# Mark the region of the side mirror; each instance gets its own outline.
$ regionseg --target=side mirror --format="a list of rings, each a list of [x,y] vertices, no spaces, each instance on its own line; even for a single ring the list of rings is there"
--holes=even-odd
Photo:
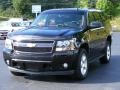
[[[91,22],[89,26],[91,29],[94,28],[99,28],[103,26],[102,22],[96,21],[92,21],[94,22]]]

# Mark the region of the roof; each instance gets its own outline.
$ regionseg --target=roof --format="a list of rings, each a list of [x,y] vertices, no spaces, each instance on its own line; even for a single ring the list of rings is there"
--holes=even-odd
[[[48,13],[61,12],[74,12],[72,13],[79,12],[103,12],[100,10],[94,9],[82,8],[61,8],[59,9],[52,9],[44,11],[43,13]]]

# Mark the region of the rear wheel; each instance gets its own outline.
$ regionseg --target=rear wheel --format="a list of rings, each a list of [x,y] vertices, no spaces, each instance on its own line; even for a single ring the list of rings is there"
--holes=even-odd
[[[88,73],[88,58],[87,53],[85,49],[81,49],[80,54],[78,60],[77,67],[75,75],[76,75],[77,79],[81,79],[81,80],[86,78],[86,77]]]
[[[110,62],[111,54],[111,46],[109,42],[107,42],[105,53],[105,54],[100,60],[101,65],[102,64],[106,64]]]
[[[13,75],[18,76],[24,76],[26,74],[17,72],[10,71]]]

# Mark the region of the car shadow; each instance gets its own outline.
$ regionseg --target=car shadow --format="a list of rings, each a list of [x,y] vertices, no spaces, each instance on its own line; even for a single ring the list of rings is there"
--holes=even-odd
[[[100,64],[99,61],[97,61],[91,64],[90,63],[88,77],[84,80],[77,80],[71,77],[67,76],[32,76],[34,75],[25,76],[25,79],[28,79],[36,81],[52,82],[61,83],[75,83],[86,84],[99,83],[97,84],[102,83],[107,83],[120,82],[120,59],[119,61],[120,56],[112,56],[111,59],[111,63],[107,64]]]

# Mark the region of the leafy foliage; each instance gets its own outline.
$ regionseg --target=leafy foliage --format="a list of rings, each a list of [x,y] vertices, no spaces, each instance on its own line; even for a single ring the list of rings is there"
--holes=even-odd
[[[0,0],[0,9],[4,10],[10,7],[11,5],[11,1],[9,0]]]
[[[99,9],[104,10],[107,14],[111,15],[113,11],[114,7],[112,2],[108,0],[98,0],[96,4],[96,8]]]
[[[115,10],[117,10],[117,9],[120,5],[120,0],[0,0],[0,16],[16,17],[20,17],[23,16],[28,17],[32,17],[33,15],[31,11],[31,7],[33,4],[42,5],[42,11],[47,9],[58,8],[70,8],[73,7],[71,8],[75,7],[88,8],[95,8],[103,10],[108,14],[117,15],[115,14],[119,12]]]
[[[32,13],[31,12],[31,6],[32,5],[28,4],[32,2],[29,0],[12,0],[12,2],[13,8],[18,15],[23,15]]]
[[[88,0],[78,0],[77,3],[78,7],[83,8],[87,8],[88,6]]]

